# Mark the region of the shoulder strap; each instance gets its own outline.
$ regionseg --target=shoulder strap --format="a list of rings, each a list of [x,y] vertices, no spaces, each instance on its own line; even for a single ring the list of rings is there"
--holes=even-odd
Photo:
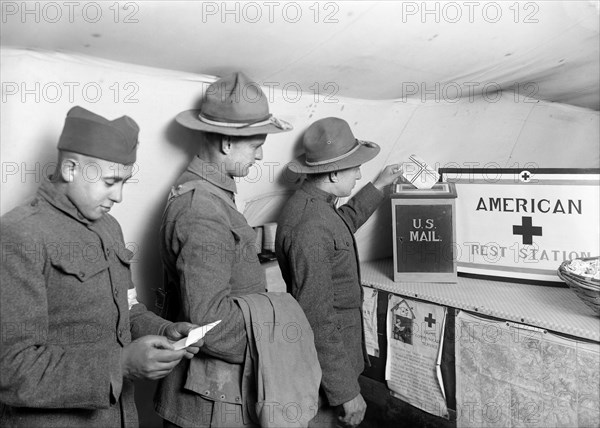
[[[168,199],[168,203],[174,198],[182,195],[197,188],[201,188],[216,196],[225,202],[231,207],[237,211],[237,207],[232,199],[226,191],[216,186],[212,185],[206,180],[192,180],[172,187]]]

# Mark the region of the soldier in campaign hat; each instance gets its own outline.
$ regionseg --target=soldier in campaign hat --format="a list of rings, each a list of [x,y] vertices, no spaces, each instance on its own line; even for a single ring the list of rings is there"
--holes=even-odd
[[[131,175],[136,156],[139,128],[131,118],[124,116],[111,121],[81,107],[74,107],[68,112],[58,144],[58,165],[52,177],[44,181],[32,199],[2,216],[1,223],[2,246],[0,299],[2,304],[1,319],[3,335],[0,356],[0,425],[29,427],[53,425],[63,427],[97,426],[126,427],[138,425],[133,392],[133,379],[157,379],[166,375],[184,358],[190,358],[198,352],[200,343],[177,352],[169,341],[183,338],[194,325],[186,322],[173,323],[156,316],[137,301],[130,270],[132,253],[126,248],[119,223],[108,213],[114,204],[121,202],[123,185]]]
[[[240,71],[218,79],[207,87],[199,109],[185,111],[177,115],[176,120],[183,126],[198,132],[198,153],[173,186],[163,217],[160,232],[162,258],[165,271],[166,304],[163,308],[166,318],[181,319],[202,325],[221,320],[219,324],[204,337],[204,345],[197,357],[183,363],[159,383],[154,408],[165,421],[163,426],[247,426],[253,424],[243,407],[254,403],[242,403],[242,364],[247,344],[244,319],[241,310],[234,301],[234,297],[266,291],[266,278],[255,251],[255,233],[233,203],[237,190],[234,178],[245,177],[254,163],[262,159],[263,145],[268,134],[285,132],[292,129],[291,125],[270,113],[267,99],[259,85]]]
[[[371,215],[384,199],[383,189],[402,175],[400,165],[388,165],[373,182],[366,185],[344,205],[336,209],[336,199],[350,196],[357,180],[361,178],[360,166],[375,157],[381,151],[377,144],[356,139],[347,122],[341,118],[329,117],[315,122],[308,127],[302,138],[304,153],[287,165],[290,170],[306,175],[306,180],[285,205],[279,217],[275,244],[277,257],[288,291],[298,300],[314,332],[316,348],[322,371],[321,392],[318,413],[313,426],[334,427],[340,422],[347,426],[357,426],[363,419],[366,409],[366,404],[361,394],[358,379],[368,359],[364,344],[362,325],[362,289],[359,276],[358,255],[354,233]]]

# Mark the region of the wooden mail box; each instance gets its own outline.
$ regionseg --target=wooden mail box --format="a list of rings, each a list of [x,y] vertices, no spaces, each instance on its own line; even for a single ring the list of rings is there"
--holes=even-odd
[[[456,262],[456,243],[455,232],[456,228],[455,209],[456,189],[453,183],[437,183],[430,189],[418,189],[409,184],[400,183],[396,185],[391,196],[393,231],[394,282],[446,282],[457,283]]]

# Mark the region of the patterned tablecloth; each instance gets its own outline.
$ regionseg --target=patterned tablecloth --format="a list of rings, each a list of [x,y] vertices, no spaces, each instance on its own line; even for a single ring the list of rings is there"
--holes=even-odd
[[[393,278],[393,259],[382,259],[361,263],[361,278],[363,285],[372,287],[408,297],[416,298],[472,312],[530,325],[548,330],[598,342],[600,341],[600,318],[588,307],[568,287],[547,286],[495,281],[458,276],[458,283],[394,283]]]

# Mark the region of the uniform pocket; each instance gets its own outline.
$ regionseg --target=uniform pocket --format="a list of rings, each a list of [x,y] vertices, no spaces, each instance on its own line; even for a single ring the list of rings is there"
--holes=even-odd
[[[75,278],[80,282],[84,282],[104,271],[108,268],[109,264],[106,260],[90,261],[80,260],[78,261],[56,260],[51,262],[53,267],[68,277]]]
[[[111,269],[115,279],[113,287],[125,287],[125,289],[130,289],[134,287],[131,277],[131,265],[133,261],[134,253],[126,248],[123,244],[114,246],[114,253],[116,254],[116,258],[120,263],[113,262]]]
[[[117,257],[122,263],[128,267],[131,265],[134,254],[133,252],[122,246],[117,246],[115,252],[117,256]]]
[[[336,272],[334,280],[337,281],[345,282],[349,280],[352,274],[351,266],[356,263],[355,258],[353,257],[351,252],[353,243],[350,238],[338,237],[334,237],[334,250],[332,254],[332,263],[334,266],[334,271]]]
[[[353,244],[351,240],[352,239],[336,237],[338,238],[334,238],[334,246],[335,250],[345,251],[349,251],[352,247]]]
[[[243,372],[243,365],[230,363],[204,355],[201,357],[196,357],[190,361],[190,365],[188,371],[184,389],[192,391],[211,401],[217,401],[235,404],[241,404],[241,388]]]

